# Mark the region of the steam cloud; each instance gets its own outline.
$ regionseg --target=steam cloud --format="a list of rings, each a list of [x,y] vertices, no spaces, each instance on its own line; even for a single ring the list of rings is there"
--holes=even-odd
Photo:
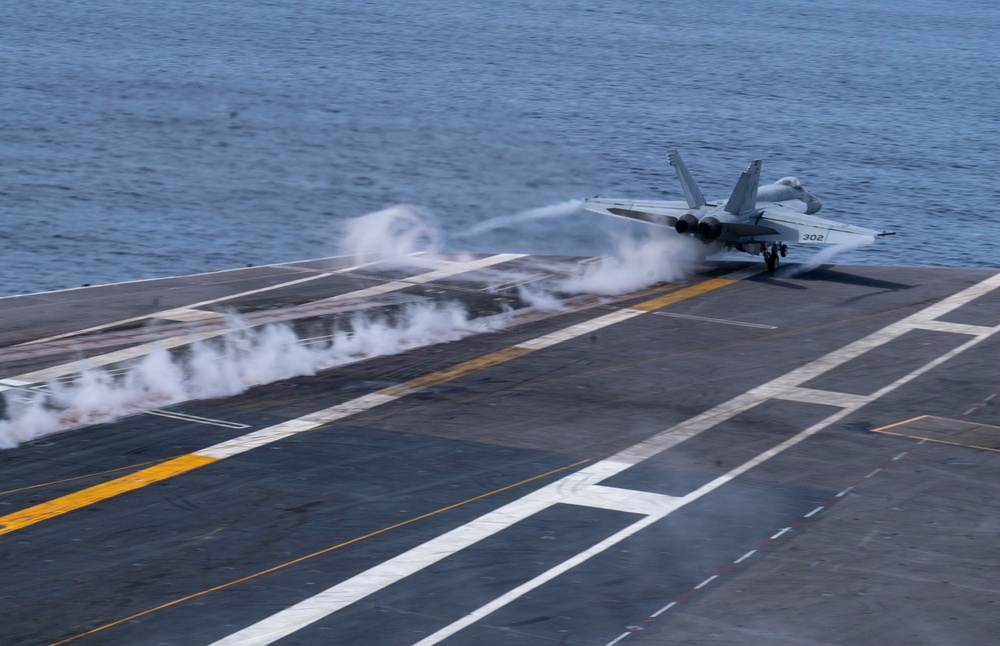
[[[8,448],[57,431],[134,414],[184,401],[232,396],[257,385],[307,375],[346,364],[502,328],[507,322],[507,316],[471,320],[463,305],[456,302],[407,306],[394,319],[355,315],[345,329],[337,329],[319,339],[301,340],[289,324],[274,324],[253,328],[236,319],[231,320],[232,332],[220,338],[192,345],[185,354],[159,349],[117,371],[87,369],[68,382],[54,381],[32,394],[14,390],[3,392],[7,415],[0,422],[0,448]],[[517,285],[518,296],[527,305],[547,312],[564,309],[561,296],[586,293],[616,296],[664,281],[678,280],[692,271],[700,251],[686,239],[653,236],[646,239],[620,238],[615,241],[615,255],[581,267],[579,274],[565,277],[566,264],[533,267],[543,274],[487,269],[497,284]],[[339,250],[359,264],[378,262],[390,266],[438,264],[442,237],[426,212],[401,204],[351,220],[345,225]],[[486,231],[512,223],[567,215],[581,208],[580,200],[573,200],[487,221],[472,231]]]
[[[428,254],[431,261],[440,249],[441,239],[440,232],[433,224],[429,213],[410,205],[396,205],[383,210],[367,214],[350,220],[345,224],[340,244],[340,252],[353,258],[356,264],[371,262],[381,262],[389,266],[407,266],[415,264],[414,254]]]
[[[830,261],[835,257],[840,254],[856,250],[874,243],[875,238],[870,236],[861,239],[855,242],[832,245],[825,248],[815,254],[811,257],[781,273],[783,276],[793,277],[810,271]]]
[[[515,214],[496,217],[485,221],[473,227],[468,233],[477,235],[503,227],[524,222],[568,216],[581,209],[584,201],[578,199],[574,199],[563,202],[538,208],[526,210]]]
[[[26,401],[22,390],[4,392],[8,418],[0,421],[0,448],[7,448],[65,428],[104,421],[188,400],[232,396],[257,385],[305,375],[369,358],[393,354],[431,344],[456,340],[469,335],[503,328],[504,316],[471,320],[464,308],[455,302],[441,305],[419,304],[406,307],[395,320],[356,314],[347,328],[310,342],[303,342],[288,324],[273,324],[259,328],[241,327],[220,339],[193,344],[189,353],[174,355],[164,349],[156,350],[118,374],[102,369],[85,370],[70,383],[55,381]],[[240,320],[233,320],[233,325],[240,326]]]
[[[692,273],[701,256],[699,247],[701,243],[685,237],[674,236],[668,237],[654,236],[644,240],[638,240],[628,237],[618,237],[615,241],[615,253],[612,257],[604,258],[598,263],[586,266],[582,274],[562,280],[557,285],[557,291],[574,294],[587,293],[606,295],[618,295],[642,289],[660,282],[679,280]]]

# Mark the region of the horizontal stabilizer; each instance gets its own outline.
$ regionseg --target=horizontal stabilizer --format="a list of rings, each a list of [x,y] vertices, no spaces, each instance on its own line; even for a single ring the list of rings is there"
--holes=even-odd
[[[722,223],[723,230],[733,235],[742,237],[749,236],[764,236],[777,235],[780,233],[773,228],[761,225],[738,223]]]
[[[665,226],[675,226],[677,218],[671,216],[615,207],[607,208],[608,213],[619,216]]]

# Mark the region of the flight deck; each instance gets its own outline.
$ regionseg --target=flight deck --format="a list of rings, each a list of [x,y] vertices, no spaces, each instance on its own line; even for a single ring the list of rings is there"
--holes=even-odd
[[[1000,639],[1000,273],[994,270],[826,265],[808,271],[789,263],[770,275],[760,263],[714,261],[687,279],[615,296],[558,292],[559,281],[591,269],[598,259],[481,254],[440,257],[401,267],[337,257],[0,299],[0,384],[5,400],[0,470],[1,642],[6,644],[301,645],[562,644],[984,644]],[[80,373],[94,375],[91,394],[123,398],[111,414],[100,400],[79,411],[45,402],[89,383]],[[35,434],[28,409],[66,430]],[[228,384],[227,362],[238,362],[249,387]],[[150,390],[168,372],[174,389]]]

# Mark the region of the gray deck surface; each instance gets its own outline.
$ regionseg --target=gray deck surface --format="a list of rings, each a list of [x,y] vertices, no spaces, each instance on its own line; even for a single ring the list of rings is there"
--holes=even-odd
[[[450,627],[426,643],[465,644],[985,644],[1000,640],[1000,453],[871,431],[924,415],[999,427],[1000,286],[986,270],[827,266],[799,275],[754,273],[743,263],[718,263],[683,283],[661,284],[640,294],[613,299],[577,298],[568,311],[533,311],[489,271],[474,271],[377,295],[324,302],[326,298],[413,277],[423,270],[344,269],[347,259],[324,260],[0,299],[0,380],[185,334],[224,329],[228,320],[175,312],[195,303],[200,312],[238,311],[253,323],[286,322],[302,329],[365,309],[390,313],[406,302],[460,300],[477,317],[515,309],[507,328],[253,388],[233,397],[174,404],[166,409],[227,424],[218,425],[143,414],[49,435],[0,452],[0,517],[123,478],[154,464],[394,387],[398,397],[334,421],[117,495],[104,496],[0,535],[0,642],[7,644],[209,644],[235,635],[230,643],[411,645]],[[241,631],[332,587],[309,607],[326,609],[272,639]],[[587,331],[489,362],[479,359],[578,324]],[[505,269],[573,271],[579,259],[522,258],[506,262]],[[946,312],[932,309],[944,300],[988,279],[988,289]],[[592,321],[634,305],[643,313],[591,330]],[[843,357],[791,384],[789,374],[826,356]],[[877,336],[927,307],[932,314],[888,339]],[[699,284],[743,270],[733,283],[696,294]],[[641,304],[691,287],[690,296],[656,307]],[[472,360],[461,373],[413,381]],[[309,277],[305,282],[251,294],[247,292]],[[469,527],[483,532],[481,539],[461,543]],[[528,509],[549,491],[550,502]]]

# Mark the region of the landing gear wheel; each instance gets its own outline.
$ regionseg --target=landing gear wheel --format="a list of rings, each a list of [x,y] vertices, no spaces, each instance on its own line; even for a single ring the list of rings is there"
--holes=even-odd
[[[768,272],[770,273],[774,273],[779,263],[779,255],[776,253],[766,253],[765,256],[765,260]]]

